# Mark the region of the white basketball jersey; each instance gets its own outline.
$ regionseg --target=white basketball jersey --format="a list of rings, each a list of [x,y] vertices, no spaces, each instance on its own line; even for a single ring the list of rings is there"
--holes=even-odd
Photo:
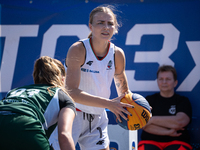
[[[82,41],[85,47],[86,51],[86,56],[84,65],[81,68],[81,78],[79,88],[80,89],[90,94],[101,97],[108,98],[110,97],[110,89],[113,79],[115,71],[114,54],[115,53],[114,48],[114,44],[110,43],[107,54],[100,60],[97,58],[92,48],[90,43],[90,39],[84,39],[80,41]],[[82,111],[87,113],[94,114],[101,114],[104,110],[104,108],[94,107],[84,105],[77,103],[76,102],[76,107]]]

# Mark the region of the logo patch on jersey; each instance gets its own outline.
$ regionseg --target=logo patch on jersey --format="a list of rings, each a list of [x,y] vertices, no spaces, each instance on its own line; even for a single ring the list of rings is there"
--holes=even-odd
[[[107,70],[111,70],[112,68],[112,64],[113,64],[111,59],[108,63],[107,68]]]
[[[176,106],[175,105],[171,105],[171,109],[170,107],[169,112],[171,114],[175,114],[176,112]]]
[[[104,142],[104,140],[101,140],[97,142],[96,145],[102,145]]]
[[[99,71],[93,70],[82,68],[81,67],[81,71],[85,72],[98,73],[99,73]]]
[[[86,64],[90,66],[92,65],[93,61],[88,61]]]

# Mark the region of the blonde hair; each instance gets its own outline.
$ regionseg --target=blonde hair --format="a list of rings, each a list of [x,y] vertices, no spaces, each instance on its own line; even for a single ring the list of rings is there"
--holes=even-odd
[[[67,91],[63,86],[64,82],[63,83],[62,78],[66,76],[65,71],[65,69],[63,65],[59,60],[51,58],[52,57],[46,56],[42,56],[35,61],[33,75],[34,83],[37,84],[48,84],[53,85],[47,89],[47,91],[48,89],[50,96],[52,92],[50,89],[54,87],[58,87],[61,88],[69,97],[69,95]]]
[[[89,23],[91,24],[93,23],[94,15],[99,12],[110,13],[112,14],[114,18],[114,22],[115,28],[114,34],[118,33],[118,29],[120,26],[117,20],[117,15],[113,13],[115,12],[113,12],[115,9],[115,7],[111,5],[101,5],[103,6],[99,6],[93,9],[90,14],[89,19]],[[92,32],[90,32],[90,35],[89,33],[88,37],[89,39],[92,35]]]

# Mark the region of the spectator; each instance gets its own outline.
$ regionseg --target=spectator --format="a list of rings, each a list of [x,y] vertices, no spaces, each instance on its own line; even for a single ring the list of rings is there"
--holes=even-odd
[[[190,144],[189,145],[190,139],[189,134],[187,130],[187,126],[191,121],[192,114],[192,110],[190,102],[188,98],[183,96],[178,95],[174,90],[178,82],[177,79],[177,74],[175,68],[169,65],[164,65],[158,68],[157,75],[157,82],[160,92],[146,97],[147,101],[148,101],[152,108],[152,117],[145,127],[143,129],[141,136],[141,140],[138,145],[138,150],[191,150],[192,148]]]

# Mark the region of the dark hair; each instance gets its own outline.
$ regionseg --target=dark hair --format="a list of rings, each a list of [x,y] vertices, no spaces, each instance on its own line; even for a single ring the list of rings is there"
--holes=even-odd
[[[117,16],[115,13],[114,15],[115,7],[111,5],[102,5],[100,6],[99,6],[93,9],[90,14],[89,19],[89,23],[92,24],[93,22],[94,15],[99,12],[110,13],[112,14],[114,18],[114,22],[115,28],[114,34],[117,33],[118,33],[118,29],[120,26],[117,20]],[[90,32],[90,35],[89,33],[88,37],[89,39],[92,35],[92,32]]]
[[[169,65],[163,65],[159,67],[157,73],[157,77],[158,79],[158,74],[161,72],[168,72],[168,71],[172,72],[175,82],[177,79],[177,74],[176,70],[173,66]]]

